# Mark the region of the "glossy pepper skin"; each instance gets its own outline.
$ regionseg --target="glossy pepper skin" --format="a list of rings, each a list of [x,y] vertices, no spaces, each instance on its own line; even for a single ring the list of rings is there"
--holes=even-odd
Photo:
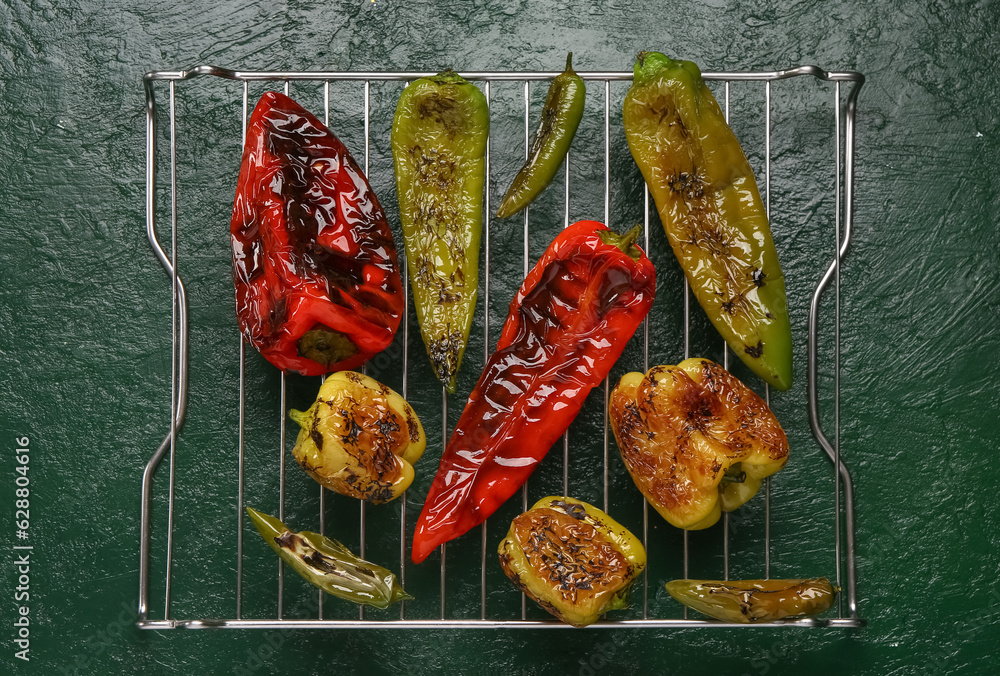
[[[638,489],[665,520],[677,527],[688,530],[706,529],[718,521],[722,511],[733,511],[755,495],[763,479],[781,469],[788,460],[788,438],[764,401],[726,370],[710,360],[694,358],[673,366],[656,366],[646,374],[634,372],[623,376],[609,398],[609,418],[621,456]]]
[[[498,548],[501,566],[512,582],[546,610],[562,621],[577,627],[593,624],[605,612],[628,607],[629,592],[632,584],[646,566],[646,553],[640,541],[622,525],[592,505],[569,497],[549,496],[539,501],[528,511],[515,518],[507,535]]]
[[[745,624],[770,622],[788,617],[819,614],[831,608],[837,592],[826,577],[806,579],[777,579],[732,581],[675,579],[665,585],[672,597],[681,603],[718,620]]]
[[[283,370],[315,375],[357,367],[391,343],[402,316],[404,298],[395,245],[382,208],[360,168],[342,143],[314,116],[284,94],[267,91],[258,102],[249,121],[231,223],[233,266],[238,324],[243,335],[268,361]]]
[[[651,307],[655,291],[655,271],[651,262],[634,242],[638,228],[621,237],[597,221],[580,221],[562,230],[529,273],[513,301],[495,352],[490,356],[450,439],[414,531],[412,561],[421,563],[435,548],[480,524],[523,484],[529,475],[576,416],[588,393],[604,378]]]
[[[290,410],[290,416],[301,428],[292,452],[295,459],[311,477],[330,490],[376,504],[382,504],[398,497],[409,487],[414,477],[413,464],[421,457],[426,445],[426,437],[415,411],[402,397],[390,388],[363,374],[351,371],[343,371],[328,376],[320,388],[315,402],[305,412]]]
[[[356,557],[340,542],[311,531],[295,532],[290,530],[278,519],[248,507],[247,512],[259,533],[280,558],[307,581],[331,595],[356,603],[384,609],[393,603],[414,598],[403,590],[393,573],[387,569]]]
[[[792,385],[792,348],[784,279],[753,173],[739,143],[694,62],[673,60],[657,52],[642,52],[634,67],[634,82],[624,99],[623,120],[628,144],[655,201],[666,235],[695,295],[711,322],[743,362],[770,385],[784,391]]]
[[[583,114],[586,89],[584,82],[571,68],[572,53],[568,53],[565,71],[554,79],[549,88],[539,124],[531,143],[528,157],[509,187],[496,214],[497,218],[503,219],[515,214],[525,208],[549,185],[567,154]]]
[[[434,374],[453,393],[455,380],[465,350],[477,297],[479,249],[482,225],[485,170],[485,153],[489,130],[488,104],[480,90],[450,70],[434,76],[413,81],[401,94],[394,117],[391,136],[398,201],[417,318]]]

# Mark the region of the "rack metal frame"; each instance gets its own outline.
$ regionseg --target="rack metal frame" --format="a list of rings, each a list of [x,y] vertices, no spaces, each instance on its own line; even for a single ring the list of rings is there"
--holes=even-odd
[[[170,613],[176,451],[178,432],[185,418],[188,377],[188,318],[185,288],[177,268],[177,182],[175,84],[192,78],[210,76],[243,83],[243,141],[246,133],[249,83],[257,80],[282,83],[287,94],[290,82],[309,81],[324,84],[325,118],[329,116],[330,82],[351,80],[364,86],[365,168],[368,172],[370,133],[370,86],[373,81],[409,81],[435,74],[430,72],[235,71],[211,66],[200,66],[189,70],[148,72],[143,78],[146,101],[146,226],[149,243],[170,279],[172,292],[171,331],[172,348],[170,429],[145,466],[141,486],[138,627],[146,629],[199,628],[329,628],[348,629],[567,628],[560,622],[527,620],[523,595],[520,621],[488,619],[486,573],[487,552],[486,523],[482,527],[481,611],[479,620],[447,618],[445,611],[446,548],[442,546],[440,618],[436,619],[408,619],[402,603],[398,620],[368,620],[362,607],[355,621],[323,618],[323,593],[319,592],[317,619],[287,619],[283,617],[283,568],[278,567],[278,607],[275,619],[244,619],[242,612],[243,521],[244,499],[245,340],[240,338],[237,576],[235,617],[230,619],[172,619]],[[705,79],[724,83],[724,109],[728,120],[730,81],[755,81],[763,83],[765,96],[765,206],[770,217],[771,173],[771,82],[805,75],[833,85],[833,108],[835,119],[835,241],[831,243],[831,262],[814,289],[808,317],[808,383],[809,422],[813,435],[832,463],[834,476],[834,547],[837,586],[842,588],[835,618],[803,618],[753,625],[694,619],[667,619],[648,617],[649,577],[642,581],[643,619],[601,620],[591,628],[782,627],[860,627],[866,624],[858,613],[852,476],[842,457],[840,443],[840,268],[850,246],[853,220],[855,120],[858,95],[865,77],[853,71],[829,72],[810,65],[775,71],[702,73]],[[161,620],[149,617],[153,478],[164,459],[169,458],[164,606]],[[817,379],[820,300],[833,282],[834,292],[833,439],[823,431],[820,419]],[[169,89],[170,231],[169,254],[157,236],[156,179],[158,122],[155,85],[165,82]],[[632,80],[631,71],[579,72],[582,79],[604,84],[604,219],[609,222],[610,200],[610,120],[611,82]],[[493,81],[523,81],[525,149],[527,154],[530,135],[529,104],[531,82],[552,80],[558,72],[476,72],[461,73],[466,79],[481,83],[488,103]],[[607,414],[609,382],[604,380],[604,510],[608,509],[609,440]],[[765,483],[765,577],[770,577],[770,478]],[[404,583],[406,568],[406,494],[400,498],[400,567]],[[285,427],[281,422],[279,518],[284,518],[285,462]],[[490,230],[485,227],[483,240],[485,304],[489,307]],[[684,355],[689,356],[690,293],[684,280]],[[403,397],[407,396],[408,351],[407,320],[403,318]],[[723,514],[724,577],[729,577],[729,514]],[[563,435],[563,489],[569,494],[569,440]],[[569,225],[570,161],[565,162],[565,225]],[[644,196],[644,243],[648,248],[650,201],[647,187]],[[642,328],[644,369],[649,369],[649,328],[645,321]],[[524,213],[524,274],[530,266],[528,253],[529,215]],[[359,503],[361,555],[365,556],[365,503]],[[443,395],[442,438],[448,439],[447,392]],[[489,202],[489,141],[486,152],[486,213],[491,213]],[[485,352],[489,356],[490,328],[488,311],[483,325]],[[285,375],[281,374],[280,419],[285,419]],[[648,543],[648,504],[643,505],[643,543]],[[688,576],[688,532],[684,532],[684,575]],[[320,489],[320,529],[324,527],[323,489]],[[522,506],[527,510],[527,490],[522,491]],[[729,351],[724,350],[724,366],[728,369]]]

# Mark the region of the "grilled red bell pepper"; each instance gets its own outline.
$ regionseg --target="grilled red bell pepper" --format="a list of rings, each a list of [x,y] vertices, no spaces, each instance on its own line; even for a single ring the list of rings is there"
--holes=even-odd
[[[238,323],[246,339],[278,368],[310,375],[355,368],[391,344],[402,315],[404,299],[395,246],[385,215],[365,176],[343,144],[317,118],[284,94],[268,92],[258,101],[249,122],[231,223],[234,277]]]
[[[449,441],[415,529],[412,551],[412,561],[419,563],[441,544],[452,540],[482,522],[517,490],[576,416],[588,393],[605,377],[650,308],[655,294],[655,269],[645,254],[635,243],[639,227],[622,237],[597,221],[579,221],[561,232],[525,279],[512,304],[495,352],[489,359]]]

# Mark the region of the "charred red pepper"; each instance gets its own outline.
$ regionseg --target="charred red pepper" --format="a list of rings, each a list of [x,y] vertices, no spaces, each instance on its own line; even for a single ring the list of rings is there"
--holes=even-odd
[[[482,522],[517,490],[576,416],[590,390],[604,379],[652,305],[655,291],[655,271],[649,259],[637,245],[638,227],[622,237],[596,221],[579,221],[561,232],[525,279],[511,306],[502,334],[452,434],[415,529],[411,559],[419,564],[438,546],[459,536]]]
[[[395,245],[383,210],[365,176],[342,142],[313,115],[283,94],[269,91],[260,99],[249,121],[231,224],[234,280],[239,327],[247,340],[278,368],[312,376],[359,366],[391,343],[402,316],[404,299]]]

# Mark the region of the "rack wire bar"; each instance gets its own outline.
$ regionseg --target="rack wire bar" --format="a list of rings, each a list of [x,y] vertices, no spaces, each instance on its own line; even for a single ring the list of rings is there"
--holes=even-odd
[[[317,619],[285,619],[283,569],[279,561],[276,619],[244,619],[242,602],[246,393],[246,341],[239,339],[237,524],[235,610],[234,619],[174,619],[170,618],[176,466],[178,433],[185,419],[188,381],[188,319],[186,295],[177,262],[178,235],[175,83],[203,75],[242,82],[242,138],[245,145],[250,82],[271,81],[283,85],[286,95],[292,81],[311,81],[323,84],[324,120],[329,123],[330,81],[353,81],[363,85],[365,170],[369,169],[371,81],[407,81],[435,74],[431,72],[238,71],[202,65],[188,70],[149,72],[143,78],[146,101],[146,229],[151,248],[171,280],[171,394],[169,431],[143,469],[141,493],[138,627],[149,629],[188,628],[411,628],[562,628],[568,626],[552,620],[528,620],[523,594],[520,619],[491,620],[487,606],[487,525],[481,525],[480,619],[462,619],[447,617],[445,547],[441,546],[439,619],[407,619],[406,603],[399,604],[399,620],[367,619],[362,608],[353,620],[325,619],[320,591]],[[853,71],[831,72],[809,65],[776,71],[703,73],[703,78],[725,83],[725,115],[729,119],[730,81],[761,81],[765,89],[765,206],[769,218],[771,210],[771,82],[805,75],[834,84],[835,147],[835,239],[832,260],[814,289],[809,312],[807,392],[811,432],[834,466],[834,553],[837,583],[843,590],[836,618],[805,618],[758,625],[745,625],[698,619],[672,619],[649,617],[649,568],[643,575],[641,619],[602,620],[590,628],[785,627],[861,627],[866,623],[858,614],[852,477],[840,453],[840,266],[849,249],[853,219],[855,119],[858,95],[865,78]],[[153,480],[158,467],[169,454],[163,619],[149,617]],[[832,281],[834,286],[834,374],[832,442],[821,425],[817,379],[820,301]],[[156,82],[169,82],[170,245],[168,255],[158,238],[156,197],[157,133]],[[609,223],[611,212],[611,144],[610,139],[611,83],[632,80],[632,71],[594,71],[577,73],[585,80],[604,85],[604,219]],[[530,82],[554,79],[556,71],[497,72],[477,71],[462,74],[466,79],[482,82],[488,106],[493,81],[523,82],[525,150],[529,143]],[[490,355],[490,228],[484,234],[484,357]],[[280,388],[280,436],[279,518],[284,518],[285,488],[285,413],[286,381],[282,373]],[[603,507],[609,507],[609,425],[607,411],[609,380],[603,386]],[[764,577],[771,577],[771,486],[768,478],[764,491]],[[409,361],[408,346],[409,293],[405,296],[402,332],[402,397],[407,398]],[[407,493],[400,497],[400,583],[406,583]],[[690,356],[690,293],[686,279],[683,284],[683,357]],[[563,435],[562,491],[569,494],[569,431]],[[729,514],[723,520],[723,577],[729,578]],[[649,249],[650,194],[644,187],[643,245]],[[570,219],[570,161],[567,155],[564,182],[566,228]],[[525,208],[523,239],[524,269],[529,270],[529,214]],[[442,445],[448,439],[448,394],[442,389]],[[643,369],[649,369],[649,325],[642,323]],[[649,544],[649,505],[643,500],[642,542]],[[489,215],[490,143],[487,139],[485,213]],[[683,570],[688,577],[690,545],[687,531],[683,533]],[[366,513],[363,502],[359,511],[362,557],[365,549]],[[324,531],[324,492],[320,489],[320,531]],[[408,288],[407,268],[400,252],[404,288]],[[527,508],[527,485],[522,492],[522,507]],[[724,346],[724,366],[728,369],[729,353]],[[845,100],[840,84],[850,84]],[[769,404],[769,387],[763,393]]]
[[[550,620],[461,620],[451,619],[366,621],[348,620],[310,620],[306,619],[266,620],[197,619],[193,620],[146,620],[138,624],[140,628],[158,630],[173,629],[346,629],[574,629],[568,625]],[[865,626],[865,621],[854,618],[801,618],[767,623],[747,624],[700,620],[662,619],[640,619],[596,622],[582,629],[651,628],[760,628],[771,629],[795,627],[838,628],[853,628]]]

